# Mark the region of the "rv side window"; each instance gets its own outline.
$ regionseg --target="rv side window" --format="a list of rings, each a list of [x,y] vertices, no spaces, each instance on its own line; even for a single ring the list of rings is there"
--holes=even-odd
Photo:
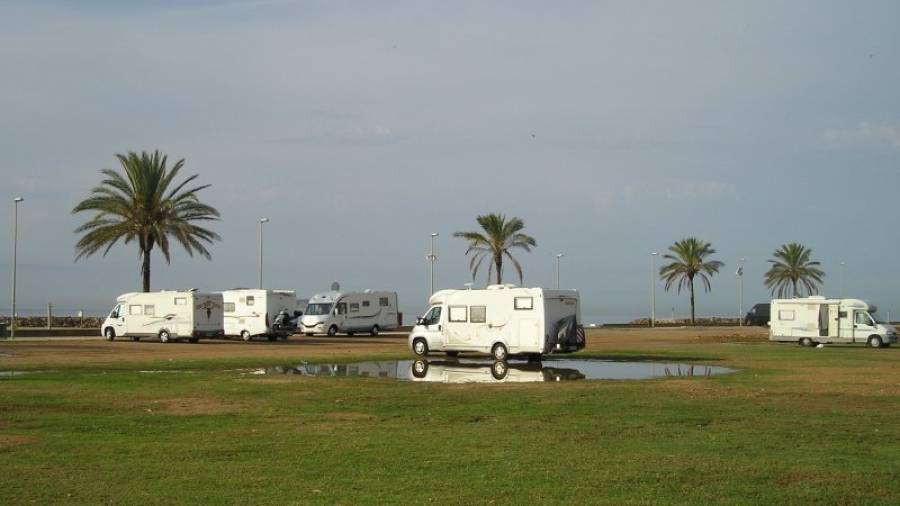
[[[388,297],[380,297],[379,300],[379,305],[382,307],[388,307],[389,305],[389,301]]]
[[[337,304],[337,312],[340,316],[347,313],[347,304],[343,302]]]
[[[793,310],[780,310],[779,313],[779,320],[786,321],[793,321],[795,318],[795,314]]]
[[[144,308],[144,314],[148,316],[155,316],[155,306],[153,305],[145,305]]]
[[[130,305],[129,308],[129,315],[141,315],[142,313],[142,306],[140,305]]]
[[[449,306],[449,310],[448,321],[453,322],[463,323],[467,322],[467,306]]]
[[[184,297],[176,297],[174,300],[174,304],[177,306],[182,305],[186,305],[186,298]]]
[[[533,309],[533,297],[516,297],[514,300],[514,310],[529,310]]]
[[[867,313],[863,312],[855,312],[856,318],[856,324],[863,325],[873,325],[870,317]]]
[[[362,307],[370,307],[370,301],[366,300],[362,301]]]
[[[470,316],[470,323],[486,323],[486,306],[472,306],[469,308]]]
[[[355,312],[359,312],[359,303],[350,303],[349,306],[349,310],[351,313]]]
[[[253,296],[247,296],[246,299],[246,305],[251,306],[253,306],[255,303],[255,297]]]
[[[236,310],[234,302],[227,302],[225,303],[224,304],[224,312],[228,313],[232,313]]]

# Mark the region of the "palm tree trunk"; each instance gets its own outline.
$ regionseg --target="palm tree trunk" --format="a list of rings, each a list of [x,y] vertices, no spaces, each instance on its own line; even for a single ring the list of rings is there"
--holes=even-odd
[[[147,250],[142,252],[142,267],[141,271],[142,275],[142,291],[146,293],[150,291],[150,254],[151,250]]]
[[[690,313],[691,325],[695,327],[695,296],[693,278],[689,278],[690,294]]]
[[[496,282],[498,285],[502,284],[502,276],[501,272],[502,268],[502,256],[495,256],[494,260],[496,268]]]

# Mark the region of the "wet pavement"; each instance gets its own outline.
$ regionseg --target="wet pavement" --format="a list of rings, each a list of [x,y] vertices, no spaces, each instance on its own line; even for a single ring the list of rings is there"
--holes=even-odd
[[[596,359],[553,359],[538,362],[520,361],[498,362],[470,359],[375,361],[340,364],[306,364],[252,370],[251,375],[275,375],[292,374],[308,376],[389,378],[404,381],[418,381],[452,383],[541,382],[554,382],[580,380],[643,380],[670,377],[707,377],[733,373],[735,369],[717,366],[683,363],[668,363],[648,361],[620,361]]]

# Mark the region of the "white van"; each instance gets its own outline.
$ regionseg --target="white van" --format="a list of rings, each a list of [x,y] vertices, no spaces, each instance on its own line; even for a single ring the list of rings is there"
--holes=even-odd
[[[297,305],[296,295],[294,291],[283,290],[249,289],[238,288],[222,292],[224,304],[224,328],[226,336],[240,336],[244,341],[248,341],[257,336],[267,337],[270,341],[280,337],[285,338],[293,333],[292,329],[285,327],[276,328],[275,320],[279,313],[285,311],[292,317]]]
[[[317,294],[311,297],[297,329],[308,336],[316,334],[325,334],[333,336],[340,332],[352,335],[365,332],[375,336],[382,330],[390,330],[398,328],[401,323],[398,308],[397,292],[373,291],[368,291],[346,293],[331,291]]]
[[[101,330],[103,336],[110,341],[118,337],[130,337],[136,341],[143,337],[156,337],[163,343],[180,338],[187,338],[191,342],[196,342],[202,337],[218,337],[224,335],[223,318],[223,299],[221,294],[199,293],[192,291],[162,291],[142,293],[126,293],[117,298],[117,304],[104,321]]]
[[[796,342],[804,346],[811,346],[821,343],[865,343],[874,348],[885,347],[897,341],[896,329],[892,326],[878,322],[875,317],[876,307],[862,300],[856,299],[827,299],[819,295],[806,298],[786,299],[776,299],[771,301],[769,338],[773,341]]]
[[[437,291],[430,299],[430,307],[409,334],[409,346],[416,355],[424,356],[433,351],[442,351],[452,356],[462,352],[490,353],[495,360],[506,360],[510,354],[523,354],[535,359],[544,354],[577,352],[585,347],[585,335],[581,320],[579,296],[576,290],[547,290],[540,288],[520,288],[513,285],[491,285],[485,289]]]

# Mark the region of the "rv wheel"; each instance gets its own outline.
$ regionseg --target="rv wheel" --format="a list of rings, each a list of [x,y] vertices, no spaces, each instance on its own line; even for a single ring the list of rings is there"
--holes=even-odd
[[[107,328],[106,328],[104,332],[104,336],[107,341],[113,341],[115,338],[115,332],[113,328],[109,327]]]
[[[355,333],[353,332],[346,332],[347,336],[351,336],[351,337],[355,335]]]
[[[370,335],[373,336],[378,336],[379,332],[379,328],[376,324],[375,326],[373,326],[370,332]]]
[[[426,340],[423,338],[417,338],[413,343],[413,350],[416,355],[421,356],[426,356],[428,353],[428,346]]]
[[[875,348],[880,348],[883,346],[883,342],[880,336],[875,335],[877,336],[871,336],[869,339],[868,343],[870,347]]]
[[[273,342],[277,340],[277,336],[268,336],[268,340],[271,342]]]
[[[161,330],[158,335],[159,341],[162,343],[168,343],[170,340],[170,335],[168,331],[166,330]]]
[[[336,326],[335,325],[331,325],[333,326],[330,326],[327,332],[327,335],[332,337],[336,335],[338,330]]]
[[[491,354],[494,359],[498,361],[505,361],[508,357],[508,350],[506,346],[502,343],[497,343],[492,347]]]
[[[191,337],[190,339],[189,337],[189,342],[192,343],[198,343],[199,341],[199,337]]]
[[[414,378],[423,378],[427,375],[428,367],[428,362],[424,360],[416,360],[413,364],[412,370]]]
[[[132,339],[132,341],[137,342],[141,339],[140,338],[139,336],[134,336],[130,339]]]
[[[240,335],[243,341],[249,341],[251,340],[251,336],[248,330],[243,330]]]
[[[448,357],[457,357],[459,354],[459,352],[457,351],[447,351],[445,352]]]
[[[503,361],[495,361],[491,368],[491,372],[494,379],[499,380],[504,380],[508,373],[508,365]]]
[[[539,353],[531,353],[526,356],[528,357],[527,358],[528,362],[534,363],[538,363],[542,362],[542,355]]]
[[[811,347],[815,344],[814,343],[810,338],[802,338],[800,341],[800,345],[804,347]]]

